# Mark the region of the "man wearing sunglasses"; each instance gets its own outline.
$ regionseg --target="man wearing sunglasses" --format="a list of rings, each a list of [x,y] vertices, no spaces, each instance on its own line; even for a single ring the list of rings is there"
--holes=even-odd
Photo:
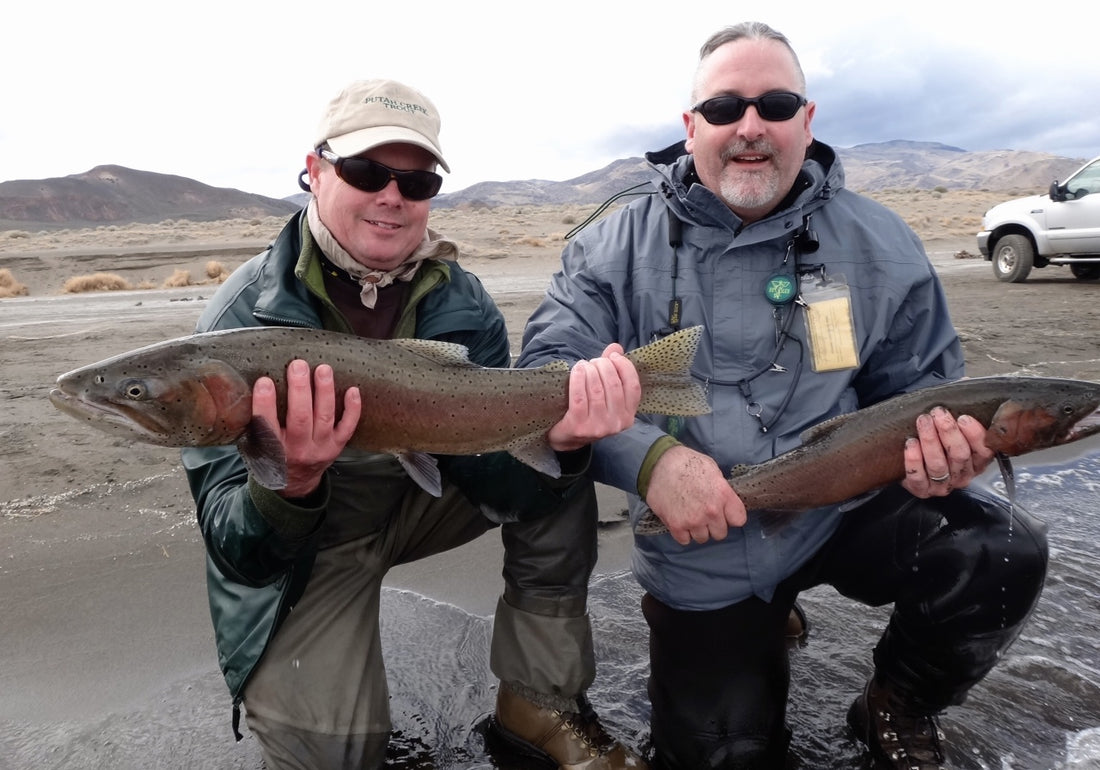
[[[586,613],[587,583],[596,561],[596,504],[593,483],[583,476],[592,440],[631,425],[640,394],[636,372],[615,344],[571,372],[569,412],[547,434],[564,471],[560,480],[544,477],[503,452],[473,457],[438,457],[442,495],[428,494],[395,457],[344,450],[360,414],[356,389],[349,389],[338,420],[332,370],[324,361],[295,360],[288,366],[286,421],[279,421],[273,384],[263,377],[253,387],[253,412],[279,428],[287,462],[287,487],[273,492],[254,483],[234,448],[184,449],[183,456],[208,554],[208,586],[220,663],[233,698],[235,731],[242,706],[269,769],[381,768],[391,725],[379,634],[379,591],[387,568],[466,543],[502,523],[505,587],[496,614],[490,665],[501,680],[495,718],[512,744],[551,765],[590,770],[645,767],[644,763],[605,732],[584,695],[594,676],[593,643]],[[269,249],[237,270],[219,289],[199,320],[198,331],[268,325],[324,328],[372,338],[422,338],[465,345],[473,362],[489,368],[511,365],[503,316],[475,277],[457,264],[458,245],[427,228],[430,200],[442,186],[436,167],[449,170],[439,145],[439,116],[431,102],[416,90],[386,79],[355,82],[329,103],[300,182],[313,195],[305,211],[293,217]]]
[[[784,768],[791,736],[784,719],[790,681],[785,628],[799,591],[824,583],[867,605],[893,604],[893,614],[873,655],[873,672],[861,694],[852,691],[848,722],[879,768],[938,768],[947,760],[937,713],[962,701],[1018,634],[1041,590],[1048,556],[1043,526],[972,480],[992,461],[979,422],[938,408],[916,420],[912,439],[895,449],[906,466],[906,481],[859,499],[803,513],[778,524],[767,511],[747,511],[725,478],[731,467],[762,462],[799,445],[803,430],[900,393],[963,377],[963,357],[941,286],[917,238],[894,213],[847,189],[837,153],[812,137],[815,104],[807,100],[804,75],[787,38],[762,23],[746,23],[719,31],[703,47],[684,121],[687,142],[650,156],[654,190],[576,236],[563,252],[563,266],[526,328],[519,366],[535,366],[551,358],[582,359],[599,350],[601,339],[616,339],[629,348],[688,325],[706,327],[693,372],[708,383],[712,414],[684,420],[641,415],[633,427],[594,444],[593,476],[630,493],[632,522],[654,513],[670,533],[635,536],[634,573],[646,592],[641,605],[650,630],[650,692],[655,767],[678,768]]]

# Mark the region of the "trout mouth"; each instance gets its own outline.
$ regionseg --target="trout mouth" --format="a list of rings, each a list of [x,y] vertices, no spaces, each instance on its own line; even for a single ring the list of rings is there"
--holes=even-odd
[[[1065,442],[1074,441],[1095,434],[1100,433],[1100,407],[1098,407],[1071,426],[1067,432],[1065,438]]]
[[[99,428],[115,435],[161,443],[166,437],[164,433],[144,423],[139,412],[131,413],[114,404],[90,401],[66,390],[62,386],[51,389],[47,397],[57,409],[76,418],[97,424]]]

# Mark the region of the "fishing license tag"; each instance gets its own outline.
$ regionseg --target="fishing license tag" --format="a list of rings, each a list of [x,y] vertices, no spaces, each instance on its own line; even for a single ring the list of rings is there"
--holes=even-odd
[[[852,314],[850,289],[843,275],[817,276],[802,276],[800,291],[800,299],[805,308],[805,313],[812,367],[815,372],[824,372],[856,368],[860,364]]]

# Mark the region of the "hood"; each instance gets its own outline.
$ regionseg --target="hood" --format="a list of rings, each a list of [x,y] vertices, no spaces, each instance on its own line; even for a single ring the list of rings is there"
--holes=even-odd
[[[696,174],[692,155],[687,152],[684,139],[662,149],[645,153],[645,158],[655,172],[651,182],[669,206],[681,219],[706,222],[728,226],[739,232],[743,224],[720,199],[700,183]],[[834,149],[814,139],[808,148],[805,162],[793,188],[787,196],[765,220],[779,213],[796,209],[802,214],[810,213],[844,187],[844,174],[841,162]]]

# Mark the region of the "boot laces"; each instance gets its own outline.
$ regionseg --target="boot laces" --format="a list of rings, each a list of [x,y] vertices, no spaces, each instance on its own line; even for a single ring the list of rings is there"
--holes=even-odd
[[[889,710],[884,707],[876,707],[874,720],[881,749],[892,761],[899,762],[898,766],[912,770],[927,770],[944,767],[945,758],[942,743],[945,737],[935,716],[914,716]]]
[[[601,754],[608,752],[616,746],[617,742],[603,727],[594,709],[586,697],[582,696],[578,698],[579,711],[575,712],[558,712],[566,726],[589,748]]]

